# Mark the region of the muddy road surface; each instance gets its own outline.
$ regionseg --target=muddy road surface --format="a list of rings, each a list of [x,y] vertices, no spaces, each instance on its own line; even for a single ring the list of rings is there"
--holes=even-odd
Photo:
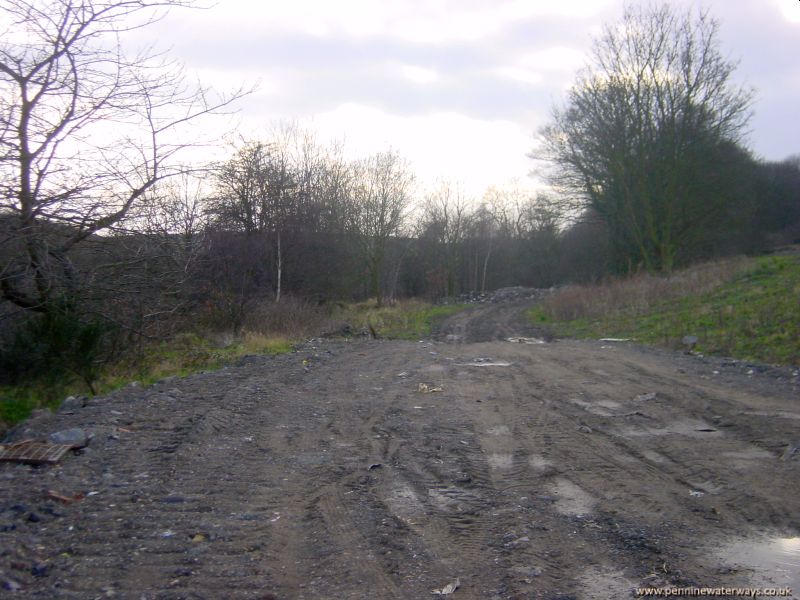
[[[87,449],[65,455],[56,466],[0,465],[0,598],[249,599],[507,599],[511,598],[582,599],[633,598],[637,588],[729,587],[800,590],[800,412],[797,374],[613,343],[541,340],[520,315],[522,304],[480,306],[445,323],[436,341],[311,341],[296,353],[275,358],[251,357],[220,371],[160,382],[148,388],[132,386],[49,415],[38,415],[12,434],[18,440],[78,426],[95,435]]]

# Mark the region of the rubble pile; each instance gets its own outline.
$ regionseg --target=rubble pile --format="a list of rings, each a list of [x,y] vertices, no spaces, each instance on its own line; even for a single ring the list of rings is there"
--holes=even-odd
[[[441,304],[480,304],[508,302],[522,300],[539,300],[552,291],[548,288],[533,288],[518,286],[514,287],[508,287],[486,292],[475,292],[477,291],[466,292],[457,296],[445,298],[440,301]]]

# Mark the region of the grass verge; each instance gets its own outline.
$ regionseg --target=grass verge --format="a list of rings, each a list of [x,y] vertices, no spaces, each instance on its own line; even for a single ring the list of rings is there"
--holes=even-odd
[[[106,365],[95,385],[99,394],[107,393],[136,380],[146,386],[168,376],[185,376],[198,371],[216,369],[242,356],[257,354],[278,354],[290,352],[294,344],[314,334],[309,327],[322,327],[322,317],[318,312],[296,302],[280,307],[279,318],[272,314],[250,315],[268,330],[278,330],[279,334],[247,332],[235,339],[230,335],[221,335],[218,340],[189,333],[180,334],[168,341],[143,347],[139,352],[113,364]],[[430,335],[435,322],[463,309],[462,305],[435,306],[419,300],[410,299],[396,302],[389,306],[377,308],[374,301],[349,304],[335,310],[330,319],[347,322],[356,331],[372,326],[381,337],[399,339],[417,339]],[[0,437],[11,426],[27,418],[33,410],[40,408],[56,409],[66,396],[87,394],[86,386],[76,378],[55,383],[34,381],[15,386],[0,386]]]
[[[643,275],[595,286],[574,286],[555,293],[542,304],[530,310],[529,316],[535,323],[547,325],[560,335],[589,338],[613,337],[630,338],[643,343],[679,348],[684,335],[698,336],[696,351],[768,363],[800,365],[800,256],[794,254],[745,260],[741,259],[705,264],[665,277]]]
[[[282,337],[273,337],[247,332],[239,340],[224,347],[216,347],[211,340],[192,334],[181,334],[170,340],[144,347],[140,352],[116,363],[106,365],[95,385],[99,394],[108,393],[135,380],[146,386],[167,376],[183,376],[202,370],[213,370],[242,356],[256,354],[280,354],[292,351],[292,341]],[[87,394],[86,386],[76,378],[55,383],[46,383],[35,381],[15,386],[0,386],[0,436],[9,427],[27,418],[33,410],[40,408],[56,409],[66,396]]]

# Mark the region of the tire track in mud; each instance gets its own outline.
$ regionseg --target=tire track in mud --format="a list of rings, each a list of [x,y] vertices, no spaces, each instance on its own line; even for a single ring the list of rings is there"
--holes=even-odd
[[[538,345],[468,341],[532,333],[517,328],[523,305],[482,307],[449,328],[452,344],[379,341],[310,343],[295,354],[277,358],[252,358],[225,370],[118,392],[78,412],[41,420],[42,432],[75,425],[94,429],[97,438],[82,456],[70,456],[54,469],[0,468],[0,570],[0,579],[10,573],[21,581],[20,598],[92,598],[113,593],[118,598],[421,598],[459,578],[461,583],[453,598],[592,598],[629,596],[633,584],[745,584],[748,574],[702,565],[703,542],[758,526],[789,530],[800,510],[798,460],[781,458],[781,448],[792,439],[799,410],[779,394],[765,398],[682,373],[666,358],[640,354],[633,348],[563,341]],[[45,512],[41,495],[50,488],[65,492],[93,490],[100,493],[59,509],[57,517]],[[49,565],[45,578],[22,574],[13,565],[35,560]],[[7,507],[17,504],[44,516],[37,524]],[[655,399],[637,400],[638,395],[656,391]]]
[[[705,466],[705,461],[672,459],[657,460],[662,456],[648,449],[648,444],[636,444],[618,430],[613,420],[621,416],[626,420],[641,418],[651,425],[653,419],[664,422],[657,417],[630,410],[631,402],[610,402],[605,406],[622,409],[593,411],[594,402],[586,400],[570,404],[566,398],[580,391],[563,385],[552,386],[552,380],[560,381],[558,367],[565,367],[563,382],[582,375],[590,377],[609,376],[604,371],[582,367],[579,362],[559,361],[554,373],[552,364],[542,365],[548,372],[553,398],[560,398],[557,408],[558,419],[553,419],[547,402],[534,397],[543,407],[540,416],[527,421],[533,435],[544,440],[543,448],[527,445],[528,465],[524,463],[525,453],[518,448],[505,447],[499,455],[496,440],[487,443],[491,457],[495,457],[495,467],[505,468],[505,474],[514,484],[516,489],[524,489],[533,483],[526,475],[527,467],[532,466],[546,472],[556,464],[566,465],[570,477],[559,476],[555,491],[566,491],[570,501],[580,506],[587,501],[583,496],[596,500],[598,513],[619,515],[619,511],[607,505],[624,502],[627,508],[633,502],[638,505],[632,513],[643,515],[670,515],[685,510],[697,511],[687,492],[701,488],[714,495],[719,490],[727,490],[727,502],[732,505],[758,503],[760,499],[747,493],[747,485],[736,485],[738,474],[723,468]],[[627,383],[641,384],[639,377],[662,390],[664,382],[677,383],[677,379],[637,368]],[[699,418],[708,410],[708,395],[702,390],[696,396],[703,400],[697,407],[681,402],[680,408]],[[698,418],[698,434],[706,441],[715,438],[717,432],[702,433],[705,424]],[[728,453],[746,441],[726,439]],[[510,439],[519,439],[519,430],[498,425],[504,428]],[[576,421],[588,429],[585,434],[577,436],[573,433]],[[475,381],[464,383],[465,393],[475,393]],[[505,398],[517,400],[526,394],[502,392]],[[717,508],[712,507],[707,519],[719,521]],[[653,548],[661,561],[663,544],[654,544]],[[614,553],[617,540],[609,538],[609,553]],[[525,385],[531,385],[531,372],[522,380]],[[637,565],[637,557],[630,555],[628,565]],[[681,382],[682,393],[691,389]],[[789,515],[784,510],[783,521],[789,521]],[[485,415],[481,422],[487,423],[492,421]],[[643,441],[650,441],[653,436],[642,436]],[[662,518],[648,520],[658,525]],[[671,511],[673,504],[679,505],[680,509]],[[691,434],[686,431],[677,431],[683,435]],[[608,489],[617,490],[609,496]],[[621,454],[622,461],[613,457]],[[506,359],[495,354],[497,360]]]

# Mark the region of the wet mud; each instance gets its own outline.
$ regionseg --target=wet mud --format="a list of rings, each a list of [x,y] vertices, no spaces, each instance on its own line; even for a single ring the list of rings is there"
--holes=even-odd
[[[252,599],[432,598],[434,590],[456,599],[563,599],[632,598],[637,587],[730,586],[796,586],[800,473],[797,421],[800,416],[797,381],[758,373],[714,375],[717,367],[694,357],[647,350],[631,344],[553,340],[525,323],[520,302],[480,307],[444,323],[435,341],[311,341],[295,353],[274,358],[251,357],[220,371],[124,389],[55,415],[39,415],[13,433],[18,440],[78,426],[95,435],[88,447],[53,466],[0,465],[0,596],[9,598]],[[781,556],[769,545],[775,537],[785,540]],[[546,343],[522,343],[508,338],[538,339]],[[73,500],[59,502],[48,491]]]

